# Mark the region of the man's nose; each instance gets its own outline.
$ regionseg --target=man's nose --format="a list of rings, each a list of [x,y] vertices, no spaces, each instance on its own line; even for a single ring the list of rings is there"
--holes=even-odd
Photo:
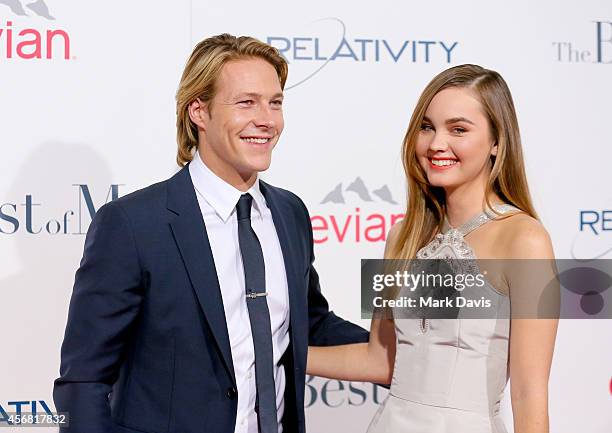
[[[267,104],[263,104],[258,108],[256,116],[254,121],[257,127],[274,128],[276,125],[275,114],[271,108]]]

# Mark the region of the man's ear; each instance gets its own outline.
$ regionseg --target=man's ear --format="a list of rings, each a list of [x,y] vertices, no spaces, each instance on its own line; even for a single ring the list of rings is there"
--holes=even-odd
[[[192,122],[197,125],[199,129],[206,130],[207,128],[208,120],[210,119],[209,112],[208,104],[203,102],[200,98],[196,98],[193,102],[189,104],[188,109],[189,115]]]

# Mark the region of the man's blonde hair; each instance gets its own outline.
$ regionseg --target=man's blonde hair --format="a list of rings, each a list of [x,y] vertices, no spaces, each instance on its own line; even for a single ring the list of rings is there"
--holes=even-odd
[[[285,87],[288,71],[288,66],[286,61],[280,54],[277,49],[254,38],[246,36],[235,37],[229,34],[222,34],[205,39],[196,45],[184,69],[176,96],[177,110],[177,162],[179,166],[183,166],[192,160],[194,151],[198,144],[198,128],[191,120],[189,114],[189,105],[198,98],[204,103],[208,103],[213,99],[216,90],[215,85],[223,66],[229,61],[247,58],[260,58],[271,64],[275,69],[279,77],[281,88]]]

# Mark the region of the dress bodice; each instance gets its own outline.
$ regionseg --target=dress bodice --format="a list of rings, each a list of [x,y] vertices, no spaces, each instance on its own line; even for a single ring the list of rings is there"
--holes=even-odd
[[[486,282],[482,289],[488,291],[487,296],[494,305],[492,318],[482,319],[462,318],[461,314],[455,319],[394,319],[397,341],[394,371],[390,391],[384,403],[376,413],[368,429],[369,433],[507,433],[499,412],[500,403],[508,377],[508,361],[510,328],[508,296],[498,292],[490,283]],[[458,261],[464,264],[477,266],[475,253],[464,238],[467,234],[498,216],[519,210],[509,205],[500,205],[488,210],[470,220],[458,228],[454,228],[445,223],[442,232],[416,254],[418,259],[467,259]]]
[[[496,414],[507,379],[509,332],[509,298],[495,289],[487,280],[480,290],[486,291],[487,298],[492,300],[495,314],[493,318],[481,319],[463,319],[460,314],[458,319],[399,319],[395,321],[398,341],[395,367],[391,390],[394,395],[426,404],[491,414]],[[489,209],[455,229],[445,222],[443,231],[417,253],[417,259],[460,259],[461,265],[477,269],[476,256],[464,237],[477,228],[501,215],[518,211],[514,206],[504,204],[493,207],[495,212]]]

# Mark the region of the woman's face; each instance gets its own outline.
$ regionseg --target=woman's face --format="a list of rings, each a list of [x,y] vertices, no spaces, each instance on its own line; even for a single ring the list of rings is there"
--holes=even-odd
[[[427,108],[416,143],[416,156],[431,185],[444,188],[447,192],[471,183],[486,182],[491,168],[490,156],[497,154],[497,146],[491,132],[488,120],[479,101],[471,90],[466,88],[452,87],[443,90],[436,94]]]

